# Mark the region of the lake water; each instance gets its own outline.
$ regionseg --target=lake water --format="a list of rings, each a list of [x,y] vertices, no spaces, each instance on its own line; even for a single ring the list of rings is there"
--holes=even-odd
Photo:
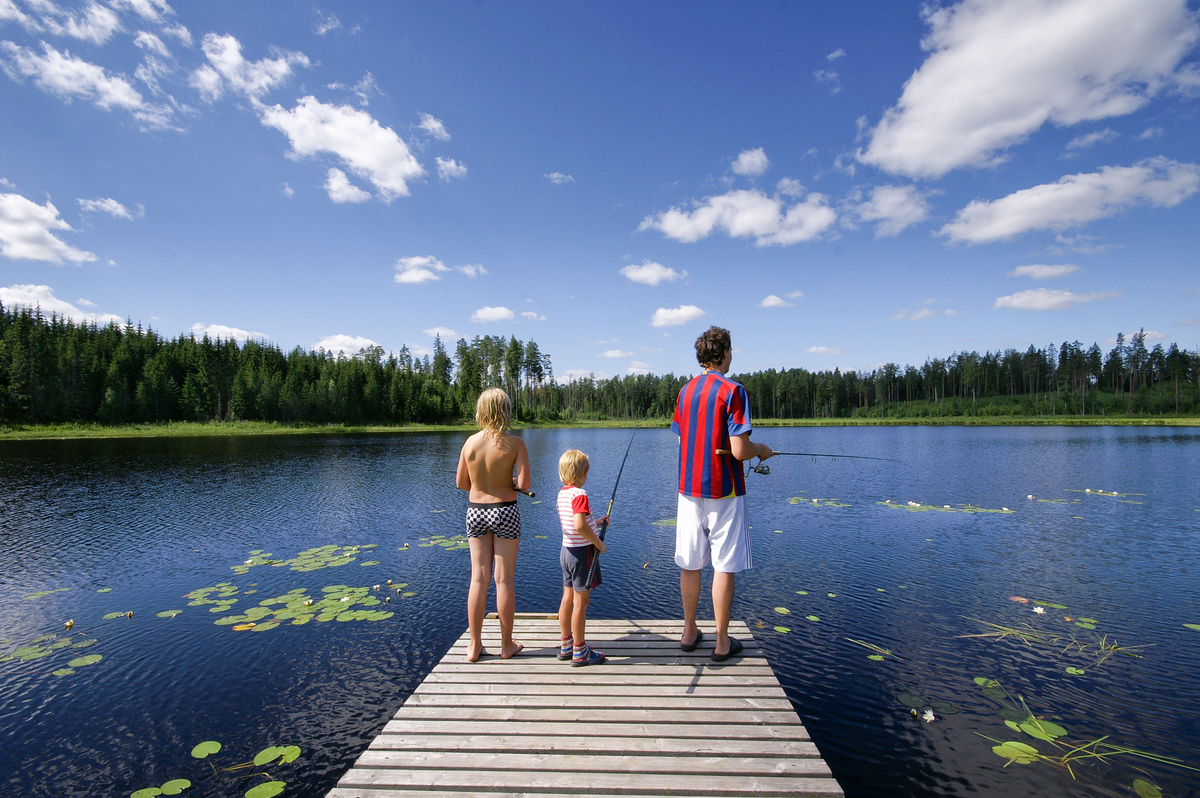
[[[755,435],[778,449],[894,458],[900,462],[797,457],[771,459],[771,475],[748,475],[756,568],[738,577],[734,616],[749,623],[818,746],[849,796],[1132,796],[1138,778],[1174,797],[1200,795],[1200,689],[1200,615],[1200,429],[892,427],[761,429]],[[184,795],[237,795],[270,778],[287,782],[285,796],[322,797],[464,629],[469,554],[422,538],[461,535],[466,496],[454,488],[454,466],[464,434],[6,442],[0,444],[0,789],[4,796],[124,796],[183,777],[194,784]],[[616,498],[602,587],[592,596],[591,618],[678,618],[678,572],[672,563],[674,518],[676,440],[667,429],[637,430]],[[559,597],[556,463],[562,450],[575,446],[590,454],[593,506],[605,508],[630,430],[526,430],[538,499],[522,502],[524,530],[516,574],[518,611],[555,611]],[[1108,736],[1104,743],[1180,760],[1176,763],[1126,754],[1062,761],[1067,747]],[[228,771],[271,745],[300,747],[296,761]],[[295,598],[332,599],[341,620],[298,623],[306,611]],[[1010,740],[1030,745],[1047,759],[1010,764],[992,748]],[[251,630],[214,622],[244,613],[266,599]],[[207,739],[222,743],[222,751],[201,761],[190,751]],[[933,723],[911,716],[933,709]]]

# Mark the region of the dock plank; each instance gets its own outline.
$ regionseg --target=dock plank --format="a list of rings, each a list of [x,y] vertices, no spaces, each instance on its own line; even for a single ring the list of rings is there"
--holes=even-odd
[[[328,794],[327,798],[461,798],[472,796],[543,798],[581,793],[624,798],[705,794],[716,796],[839,796],[843,793],[780,686],[760,647],[743,623],[732,623],[730,633],[745,644],[743,655],[719,664],[709,660],[716,634],[707,628],[705,640],[693,653],[679,650],[682,622],[649,620],[588,620],[589,642],[609,656],[606,664],[578,669],[556,659],[560,628],[552,615],[517,617],[515,636],[526,648],[510,661],[487,655],[474,664],[465,661],[468,636],[465,632]],[[489,618],[484,631],[485,651],[499,649],[498,622]]]

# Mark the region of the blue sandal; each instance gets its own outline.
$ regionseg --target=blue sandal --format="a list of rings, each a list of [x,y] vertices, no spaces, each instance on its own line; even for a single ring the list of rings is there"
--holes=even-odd
[[[606,660],[605,655],[601,652],[594,650],[589,646],[585,645],[583,649],[574,651],[571,663],[573,667],[578,667],[603,664]]]

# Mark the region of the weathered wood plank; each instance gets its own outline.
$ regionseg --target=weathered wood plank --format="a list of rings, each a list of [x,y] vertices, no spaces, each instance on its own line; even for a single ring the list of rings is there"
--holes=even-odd
[[[719,664],[709,659],[716,638],[710,629],[695,652],[682,652],[677,641],[683,630],[682,621],[589,621],[589,640],[610,657],[604,666],[578,669],[556,659],[560,634],[554,617],[518,618],[515,634],[526,646],[518,657],[505,661],[493,655],[465,663],[468,635],[464,633],[326,798],[463,798],[467,796],[541,798],[584,793],[615,798],[652,798],[656,796],[839,796],[843,794],[783,691],[759,646],[743,623],[731,624],[731,634],[744,643],[743,655]],[[499,648],[498,622],[485,621],[485,647]]]

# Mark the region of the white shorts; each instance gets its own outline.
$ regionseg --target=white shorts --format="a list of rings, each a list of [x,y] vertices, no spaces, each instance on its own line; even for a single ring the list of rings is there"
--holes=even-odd
[[[679,494],[677,515],[675,563],[683,570],[699,570],[712,562],[715,572],[736,573],[752,568],[751,542],[744,495],[724,498],[697,498]]]

